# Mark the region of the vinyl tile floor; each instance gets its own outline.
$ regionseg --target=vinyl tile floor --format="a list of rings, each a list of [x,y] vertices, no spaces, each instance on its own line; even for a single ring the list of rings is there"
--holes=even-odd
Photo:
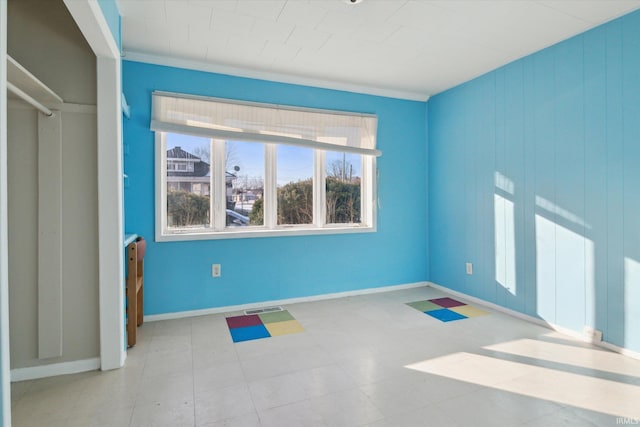
[[[107,372],[91,372],[16,383],[12,384],[12,410],[14,427],[193,426],[372,426],[546,426],[613,426],[640,420],[640,361],[592,346],[537,325],[486,309],[490,314],[446,323],[425,315],[405,303],[448,296],[439,290],[426,287],[285,306],[304,328],[304,332],[233,344],[225,318],[233,313],[145,323],[139,330],[139,343],[129,350],[125,368]]]

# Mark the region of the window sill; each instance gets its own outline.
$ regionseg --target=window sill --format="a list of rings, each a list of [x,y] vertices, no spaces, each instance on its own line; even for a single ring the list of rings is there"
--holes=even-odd
[[[376,232],[376,226],[357,226],[359,227],[347,226],[339,226],[319,228],[300,228],[296,227],[275,229],[262,229],[258,228],[251,230],[234,231],[234,230],[215,232],[191,232],[166,234],[156,233],[156,242],[188,241],[197,240],[209,240],[232,239],[274,237],[301,236],[324,235],[361,233],[371,233]]]

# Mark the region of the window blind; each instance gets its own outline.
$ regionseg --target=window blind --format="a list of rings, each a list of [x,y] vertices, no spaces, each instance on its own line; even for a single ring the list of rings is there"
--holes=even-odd
[[[184,133],[193,135],[230,140],[284,144],[324,150],[346,152],[375,156],[383,154],[376,147],[377,117],[373,115],[324,110],[305,109],[278,105],[250,103],[198,96],[156,91],[152,93],[152,107],[151,130],[156,131]]]

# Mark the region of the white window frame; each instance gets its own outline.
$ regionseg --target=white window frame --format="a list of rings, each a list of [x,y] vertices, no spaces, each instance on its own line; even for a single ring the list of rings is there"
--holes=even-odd
[[[155,131],[155,144],[156,232],[156,241],[176,241],[291,236],[358,233],[377,232],[376,216],[376,156],[362,155],[361,192],[361,222],[357,224],[326,224],[326,191],[325,150],[314,148],[313,206],[313,224],[288,225],[277,225],[277,143],[265,143],[264,210],[264,226],[226,227],[226,189],[225,140],[210,138],[211,168],[210,205],[210,227],[182,231],[170,230],[167,226],[167,191],[166,132]]]

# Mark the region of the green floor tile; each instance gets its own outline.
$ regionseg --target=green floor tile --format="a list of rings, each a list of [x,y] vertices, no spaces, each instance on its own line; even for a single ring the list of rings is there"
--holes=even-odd
[[[413,308],[422,312],[430,311],[435,310],[441,309],[442,307],[436,304],[426,300],[424,301],[419,301],[408,303],[406,304]]]
[[[295,320],[293,316],[286,310],[282,311],[258,314],[263,323],[267,324],[268,323],[287,321],[291,320]]]

